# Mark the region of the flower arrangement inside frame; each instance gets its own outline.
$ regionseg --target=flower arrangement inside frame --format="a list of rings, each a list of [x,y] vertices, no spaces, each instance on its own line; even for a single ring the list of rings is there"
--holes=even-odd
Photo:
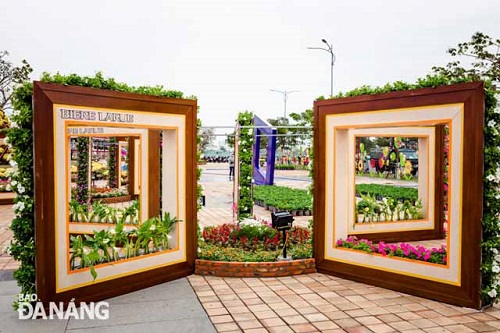
[[[14,169],[11,167],[0,167],[0,192],[12,192],[13,190],[11,182],[10,178],[13,173],[14,173]]]
[[[336,242],[336,247],[359,251],[371,254],[408,259],[443,265],[447,265],[447,250],[445,245],[435,246],[430,249],[417,243],[413,245],[408,243],[394,243],[388,244],[382,241],[377,243],[364,239],[359,239],[354,236],[350,236],[345,239],[338,239]]]
[[[69,265],[71,270],[76,270],[90,268],[90,272],[94,279],[98,276],[95,268],[99,265],[126,260],[132,258],[151,254],[172,249],[172,235],[175,231],[176,224],[181,221],[167,213],[162,217],[153,217],[136,226],[127,227],[123,221],[118,221],[114,227],[109,227],[106,229],[94,230],[92,235],[84,234],[70,234],[70,254]]]
[[[368,194],[360,194],[360,198],[356,198],[355,215],[358,219],[354,223],[365,223],[402,221],[415,220],[423,219],[423,214],[422,212],[423,206],[420,199],[414,200],[389,197],[381,197],[380,201],[377,197]]]
[[[75,200],[69,201],[69,221],[72,222],[97,223],[119,224],[118,223],[129,225],[136,225],[139,223],[140,209],[140,205],[139,200],[131,201],[122,208],[116,206],[111,204],[109,205],[101,203],[101,201],[93,201],[92,205],[86,204],[80,204]]]

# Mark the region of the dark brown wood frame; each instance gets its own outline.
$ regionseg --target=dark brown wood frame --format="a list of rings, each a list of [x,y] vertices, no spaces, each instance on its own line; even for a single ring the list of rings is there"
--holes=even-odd
[[[35,226],[36,262],[36,286],[37,296],[47,306],[49,301],[67,302],[74,298],[76,302],[96,301],[123,294],[189,275],[193,273],[196,250],[196,234],[197,212],[196,189],[196,126],[197,104],[195,100],[176,99],[71,86],[43,83],[34,81],[34,161],[35,183]],[[103,108],[186,115],[186,148],[184,152],[186,161],[185,168],[186,198],[179,198],[186,201],[186,235],[186,260],[169,266],[156,268],[136,274],[101,282],[68,291],[56,293],[55,232],[55,217],[54,192],[55,181],[54,166],[54,117],[53,104],[64,104],[94,108]],[[159,191],[159,141],[157,147],[153,147],[158,159],[152,163],[148,174],[152,175],[149,185]],[[159,200],[149,200],[158,202],[150,203],[149,214],[159,211]],[[150,139],[157,134],[151,132]]]
[[[444,302],[466,307],[481,308],[481,274],[480,270],[481,254],[481,227],[483,191],[482,187],[483,177],[483,139],[484,117],[484,89],[482,81],[440,87],[339,99],[316,101],[314,105],[314,150],[315,154],[314,193],[314,231],[313,248],[318,272],[325,273]],[[458,103],[464,103],[463,136],[463,169],[462,186],[464,190],[462,194],[462,249],[460,279],[460,287],[448,284],[340,262],[325,258],[325,221],[326,162],[325,158],[326,116],[332,114],[344,114],[365,111],[386,110],[404,108],[440,105]]]

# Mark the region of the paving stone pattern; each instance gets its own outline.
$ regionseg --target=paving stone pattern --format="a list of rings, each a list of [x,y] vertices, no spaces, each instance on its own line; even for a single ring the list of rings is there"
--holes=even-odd
[[[406,332],[410,333],[423,332],[500,332],[500,306],[491,307],[482,312],[471,309],[462,308],[347,280],[318,273],[313,274],[276,278],[226,278],[192,275],[188,279],[218,332],[347,332],[351,333],[368,332]]]

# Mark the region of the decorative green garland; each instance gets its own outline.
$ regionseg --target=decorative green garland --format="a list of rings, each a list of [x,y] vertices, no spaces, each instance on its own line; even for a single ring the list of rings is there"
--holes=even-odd
[[[76,199],[79,204],[87,204],[89,201],[88,174],[89,164],[89,155],[90,137],[77,137],[77,149],[78,153],[77,158],[77,178],[76,182],[77,186],[76,191]]]
[[[111,137],[109,140],[109,149],[108,147],[109,154],[108,159],[109,181],[109,187],[112,188],[117,188],[118,186],[117,173],[116,167],[117,161],[117,142],[116,137]]]
[[[238,219],[241,220],[252,216],[253,210],[252,188],[253,180],[252,158],[253,154],[253,128],[245,128],[245,126],[253,126],[253,113],[248,111],[238,113],[237,123],[240,127],[239,134],[238,152],[239,166],[239,193],[240,191],[238,206]]]
[[[483,188],[482,253],[481,271],[482,277],[481,293],[483,307],[497,302],[500,295],[500,172],[500,133],[498,129],[500,122],[500,110],[497,106],[496,92],[490,81],[485,83],[485,116],[484,143],[484,173]],[[443,75],[429,75],[417,80],[416,84],[409,84],[400,81],[380,87],[363,86],[345,93],[339,93],[335,98],[380,94],[389,92],[441,86],[474,81],[469,77],[450,77]],[[318,100],[325,99],[321,96]]]
[[[14,182],[13,188],[17,195],[14,206],[15,216],[10,227],[14,235],[10,248],[10,253],[14,259],[20,261],[21,265],[14,273],[14,277],[21,288],[21,294],[36,294],[35,283],[35,252],[34,229],[34,183],[33,162],[32,103],[33,87],[32,83],[24,83],[15,89],[12,100],[15,111],[12,118],[16,125],[8,131],[8,139],[14,148],[13,164],[17,165],[18,171],[11,177]],[[150,87],[146,86],[134,87],[118,82],[111,78],[104,78],[100,72],[92,77],[83,77],[73,74],[65,76],[58,73],[53,76],[45,72],[40,80],[44,82],[95,88],[174,98],[183,98],[183,92],[166,90],[161,86]],[[197,99],[193,95],[188,99]]]
[[[201,199],[203,196],[203,187],[200,183],[201,176],[202,172],[202,168],[198,166],[196,175],[197,177],[197,210],[199,211],[202,207]],[[198,119],[197,117],[197,148],[198,146],[197,153],[197,162],[201,160],[202,150],[200,149],[201,137],[202,122],[199,117]],[[199,226],[197,223],[197,227],[199,228]]]
[[[18,283],[21,287],[21,294],[35,294],[35,256],[34,225],[34,188],[33,155],[32,114],[32,93],[33,87],[31,83],[25,83],[16,89],[13,96],[13,107],[16,111],[12,116],[12,121],[16,124],[8,132],[8,140],[13,148],[13,157],[10,164],[17,166],[17,170],[11,177],[11,185],[13,190],[17,195],[15,199],[14,210],[15,216],[11,223],[10,228],[13,233],[13,239],[10,244],[10,248],[9,253],[14,259],[21,262],[20,266],[13,274]]]

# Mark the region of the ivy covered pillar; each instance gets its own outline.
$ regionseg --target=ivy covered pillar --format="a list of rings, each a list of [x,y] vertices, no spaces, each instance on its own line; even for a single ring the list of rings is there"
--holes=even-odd
[[[253,175],[252,161],[253,131],[251,127],[253,124],[253,113],[246,111],[238,114],[239,135],[238,150],[238,161],[235,162],[239,164],[239,190],[238,213],[238,219],[241,220],[252,216],[253,212],[253,199],[252,195]]]
[[[109,187],[112,188],[117,188],[118,186],[118,169],[117,171],[118,157],[117,153],[118,143],[116,137],[112,137],[109,139],[108,158],[109,180]]]
[[[89,188],[90,162],[90,137],[78,137],[77,140],[77,161],[78,175],[76,183],[77,184],[76,191],[76,199],[79,204],[84,204],[89,203],[90,196],[89,192]]]

